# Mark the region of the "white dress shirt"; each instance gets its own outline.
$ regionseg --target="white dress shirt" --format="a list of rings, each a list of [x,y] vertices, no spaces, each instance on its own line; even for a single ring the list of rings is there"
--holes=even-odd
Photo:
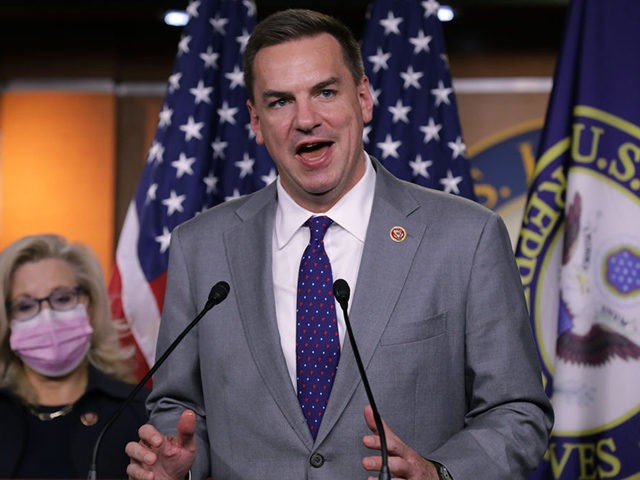
[[[309,241],[310,235],[309,228],[303,225],[309,217],[320,215],[328,215],[333,221],[324,238],[325,249],[332,265],[333,281],[342,278],[349,284],[353,297],[374,197],[375,183],[375,171],[366,152],[366,167],[364,175],[356,185],[328,211],[320,214],[311,212],[299,206],[283,188],[278,177],[277,182],[278,202],[273,234],[273,259],[272,270],[276,312],[281,344],[294,389],[297,389],[296,372],[296,305],[298,272],[302,255]],[[346,329],[341,307],[335,302],[341,346],[343,345]]]

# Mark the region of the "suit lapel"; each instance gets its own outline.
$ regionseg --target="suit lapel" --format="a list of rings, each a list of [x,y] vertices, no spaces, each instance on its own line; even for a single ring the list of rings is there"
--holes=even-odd
[[[237,214],[241,220],[239,224],[225,233],[225,245],[233,286],[236,290],[239,312],[245,335],[257,369],[282,413],[301,440],[311,449],[313,442],[293,389],[280,344],[274,301],[272,271],[272,236],[276,205],[275,183],[252,197],[252,198],[238,209]]]
[[[351,306],[349,316],[359,352],[366,369],[375,351],[404,285],[414,257],[427,227],[423,222],[412,220],[410,215],[418,206],[405,187],[382,167],[377,166],[376,191],[364,249],[359,271],[356,289],[352,294]],[[319,431],[317,442],[322,441],[342,415],[361,380],[349,340],[345,338],[335,383],[332,390],[327,410]],[[393,227],[402,227],[406,233],[405,239],[397,242],[391,239],[390,232]],[[376,387],[375,380],[370,378],[371,388],[375,396]]]

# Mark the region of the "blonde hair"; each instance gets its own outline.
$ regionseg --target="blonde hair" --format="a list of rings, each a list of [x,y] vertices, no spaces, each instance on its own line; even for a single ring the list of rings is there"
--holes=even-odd
[[[93,330],[91,346],[87,356],[90,363],[98,369],[111,376],[126,381],[133,381],[133,349],[122,346],[119,341],[119,332],[127,326],[114,322],[111,315],[108,295],[101,266],[95,254],[87,247],[78,243],[71,243],[61,236],[53,234],[43,234],[24,237],[7,246],[0,254],[0,304],[5,307],[0,309],[0,385],[10,389],[25,401],[32,403],[35,393],[26,379],[22,362],[12,351],[9,344],[10,322],[7,312],[7,304],[11,290],[14,271],[24,264],[52,258],[64,260],[72,269],[76,277],[77,283],[89,300],[87,309]]]

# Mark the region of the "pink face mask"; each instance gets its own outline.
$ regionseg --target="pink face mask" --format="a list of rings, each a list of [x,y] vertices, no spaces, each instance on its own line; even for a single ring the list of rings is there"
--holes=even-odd
[[[72,309],[64,311],[56,311],[49,308],[43,309],[35,316],[27,320],[18,321],[13,320],[11,324],[10,345],[15,354],[20,357],[25,364],[40,374],[51,377],[61,377],[71,372],[81,363],[89,349],[91,336],[93,332],[86,309],[82,303]]]

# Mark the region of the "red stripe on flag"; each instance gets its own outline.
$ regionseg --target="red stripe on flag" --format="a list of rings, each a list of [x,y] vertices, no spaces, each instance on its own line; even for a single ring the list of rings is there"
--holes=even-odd
[[[155,279],[149,283],[152,292],[157,302],[158,309],[161,313],[164,299],[167,276],[166,270],[165,272]]]
[[[108,288],[112,316],[115,322],[122,324],[130,325],[125,314],[121,298],[122,286],[121,278],[119,270],[116,264],[111,277]],[[144,356],[131,332],[130,328],[122,333],[120,337],[121,344],[125,347],[134,346],[134,354],[132,361],[135,371],[136,379],[139,381],[145,375],[149,368]],[[151,387],[151,381],[146,385]],[[164,281],[166,284],[166,277]]]

